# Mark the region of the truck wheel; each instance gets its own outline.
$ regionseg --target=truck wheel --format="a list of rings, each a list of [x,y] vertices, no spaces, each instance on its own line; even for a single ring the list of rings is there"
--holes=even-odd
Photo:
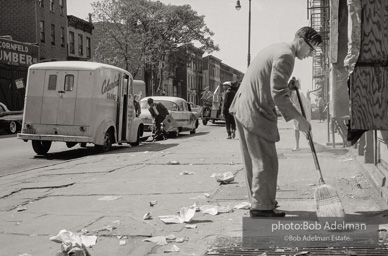
[[[202,121],[203,125],[207,125],[208,120],[204,119]]]
[[[196,128],[194,128],[194,129],[190,131],[190,134],[196,134]]]
[[[212,124],[216,124],[216,120],[214,119],[212,119]]]
[[[49,150],[51,146],[52,142],[50,141],[44,141],[36,140],[32,140],[32,146],[34,151],[39,155],[46,155]]]
[[[18,131],[18,123],[16,121],[12,121],[9,123],[9,127],[8,129],[9,133],[14,134]]]
[[[110,130],[107,130],[104,136],[104,144],[102,145],[95,145],[95,148],[97,152],[101,153],[109,151],[112,148],[113,136]]]
[[[129,143],[131,146],[138,146],[140,142],[140,137],[141,137],[143,132],[142,131],[141,127],[139,126],[137,133],[137,140],[135,142]]]

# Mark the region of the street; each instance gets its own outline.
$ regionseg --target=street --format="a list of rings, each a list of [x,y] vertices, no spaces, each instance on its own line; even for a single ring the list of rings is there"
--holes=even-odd
[[[248,211],[241,209],[230,210],[236,205],[248,201],[238,139],[227,140],[224,124],[220,122],[216,124],[200,125],[196,134],[182,133],[179,137],[153,143],[142,142],[138,147],[117,146],[110,152],[104,154],[84,153],[93,149],[68,149],[63,145],[55,149],[51,160],[46,158],[36,159],[30,145],[16,142],[14,137],[2,139],[11,148],[9,154],[14,160],[6,161],[8,166],[17,161],[23,162],[24,168],[0,178],[0,220],[2,224],[0,239],[2,243],[0,255],[53,255],[60,250],[60,244],[48,240],[64,229],[73,232],[82,232],[87,236],[97,236],[97,243],[87,250],[94,256],[116,255],[162,255],[176,246],[180,251],[175,255],[218,255],[215,245],[226,239],[230,248],[235,245],[229,241],[242,240],[242,217],[247,217]],[[361,171],[355,168],[354,159],[348,149],[324,147],[326,124],[313,121],[317,150],[323,172],[327,182],[337,189],[348,215],[384,216],[388,207]],[[317,176],[307,142],[301,138],[301,151],[293,152],[294,141],[292,124],[279,119],[279,131],[282,139],[277,145],[280,166],[277,199],[282,209],[290,216],[311,217],[316,214],[311,184],[317,184]],[[218,214],[212,215],[198,211],[188,223],[164,224],[159,216],[177,215],[182,207],[190,207],[195,203],[198,207],[207,206],[218,207]],[[234,182],[222,185],[213,178],[213,173],[233,172]],[[162,245],[143,240],[171,236],[176,237]],[[143,219],[147,213],[149,218]],[[18,152],[22,152],[17,159]]]

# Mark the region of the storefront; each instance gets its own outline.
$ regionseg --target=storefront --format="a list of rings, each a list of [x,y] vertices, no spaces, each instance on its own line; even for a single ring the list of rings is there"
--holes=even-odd
[[[26,83],[28,67],[33,64],[38,62],[39,58],[39,47],[37,46],[0,37],[0,102],[4,103],[10,110],[22,110],[24,106],[24,100]]]

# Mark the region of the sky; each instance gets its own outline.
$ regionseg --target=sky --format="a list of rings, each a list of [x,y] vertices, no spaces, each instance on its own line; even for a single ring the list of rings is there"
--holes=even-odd
[[[220,46],[220,51],[210,54],[222,60],[222,62],[244,73],[246,72],[247,66],[248,42],[248,26],[249,0],[240,0],[241,6],[241,10],[237,11],[235,7],[237,0],[159,0],[164,4],[181,5],[188,4],[200,15],[205,16],[204,20],[209,29],[216,34],[211,38]],[[309,25],[307,14],[307,0],[251,0],[251,61],[260,50],[271,44],[281,42],[292,42],[295,32],[301,27]],[[293,75],[301,80],[302,91],[305,92],[312,89],[312,58],[302,60],[296,59]],[[88,13],[93,13],[92,2],[96,2],[99,0],[67,0],[67,9],[68,15],[73,15],[83,19],[88,20]]]

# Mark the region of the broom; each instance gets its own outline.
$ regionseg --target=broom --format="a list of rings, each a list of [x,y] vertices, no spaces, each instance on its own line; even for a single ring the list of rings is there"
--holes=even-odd
[[[317,169],[320,178],[319,180],[319,184],[316,188],[314,192],[314,198],[316,202],[316,209],[318,218],[337,217],[341,218],[345,217],[345,212],[341,201],[335,189],[329,185],[325,184],[320,167],[317,156],[317,155],[310,130],[307,135],[308,137],[309,143],[312,153],[316,169]],[[303,117],[306,118],[304,108],[300,96],[298,88],[296,88],[296,93]]]

